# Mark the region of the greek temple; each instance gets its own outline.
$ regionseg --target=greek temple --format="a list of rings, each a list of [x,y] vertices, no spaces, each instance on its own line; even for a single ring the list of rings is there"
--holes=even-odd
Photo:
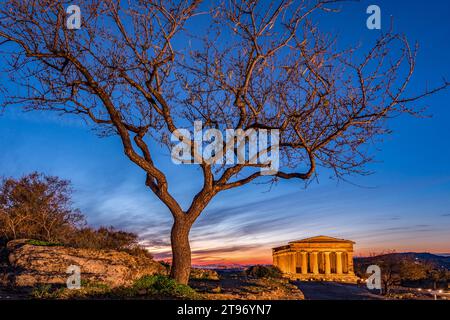
[[[354,283],[359,279],[354,275],[353,262],[353,246],[356,242],[325,236],[319,236],[290,242],[286,245],[278,247],[272,249],[273,259],[273,265],[278,267],[286,277],[292,280],[311,281],[330,281]]]

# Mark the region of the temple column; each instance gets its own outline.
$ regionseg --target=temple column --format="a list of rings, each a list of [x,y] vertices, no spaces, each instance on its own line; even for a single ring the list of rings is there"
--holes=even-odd
[[[285,253],[284,258],[284,269],[286,273],[289,273],[290,271],[290,257],[288,253]]]
[[[302,263],[301,270],[302,274],[307,274],[308,272],[308,259],[307,252],[301,252],[302,256],[302,261],[301,259]]]
[[[313,265],[312,264],[313,269],[312,267],[313,274],[319,274],[318,256],[318,252],[312,252],[312,257],[313,257],[312,261]]]
[[[296,254],[295,252],[290,254],[290,272],[294,274],[296,273]]]
[[[325,260],[325,274],[329,275],[330,273],[331,275],[331,267],[330,256],[330,252],[324,252]]]
[[[343,273],[342,262],[342,252],[336,252],[336,272],[337,274],[341,274]]]
[[[348,269],[348,273],[352,273],[354,272],[353,261],[353,252],[347,252],[347,255],[348,259],[347,257]]]

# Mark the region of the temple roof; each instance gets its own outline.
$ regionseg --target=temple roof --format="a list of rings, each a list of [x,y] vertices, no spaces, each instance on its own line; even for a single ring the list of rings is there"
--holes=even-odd
[[[320,235],[322,236],[317,236],[299,240],[289,242],[289,244],[302,243],[350,243],[354,244],[355,242],[348,240],[342,239],[326,236]]]

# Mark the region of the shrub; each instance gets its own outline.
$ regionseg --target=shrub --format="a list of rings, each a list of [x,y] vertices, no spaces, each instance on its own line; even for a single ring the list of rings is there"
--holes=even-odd
[[[71,199],[72,189],[69,181],[37,173],[33,173],[18,179],[11,178],[0,180],[0,234],[5,238],[9,240],[22,238],[35,239],[47,241],[60,241],[66,235],[80,226],[84,223],[84,218],[77,209],[73,209]]]
[[[123,251],[128,253],[133,256],[138,257],[145,257],[151,259],[153,259],[153,255],[146,249],[140,246],[141,245],[137,245],[131,248],[123,249],[122,249]]]
[[[166,261],[159,261],[159,263],[168,271],[166,272],[170,272],[171,266],[170,262]]]
[[[257,266],[252,266],[250,267],[245,271],[246,275],[251,277],[258,278],[280,278],[282,277],[282,273],[279,268],[278,268],[274,266],[269,266],[255,265]]]
[[[190,287],[186,285],[179,284],[173,279],[163,275],[154,275],[150,276],[146,276],[142,277],[135,282],[133,287],[138,291],[144,291],[148,294],[153,295],[160,295],[168,297],[187,298],[192,298],[196,296],[195,290]]]
[[[85,227],[74,232],[71,236],[66,239],[66,245],[79,248],[100,249],[105,249],[123,251],[135,256],[141,257],[142,256],[149,258],[153,258],[151,254],[146,249],[139,245],[137,235],[133,233],[117,230],[112,227],[107,228],[102,226],[98,229],[94,229],[89,227]]]
[[[94,229],[89,227],[85,227],[75,231],[67,240],[67,243],[75,247],[97,249],[111,249],[115,250],[120,249],[133,249],[137,244],[137,236],[136,234],[114,229],[113,227],[105,228],[107,227],[101,227],[98,229]]]

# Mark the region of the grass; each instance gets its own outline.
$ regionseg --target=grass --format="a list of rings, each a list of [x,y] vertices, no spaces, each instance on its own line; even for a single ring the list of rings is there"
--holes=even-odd
[[[58,243],[49,242],[40,240],[35,240],[31,239],[33,240],[29,240],[25,243],[36,246],[44,246],[48,247],[59,246],[63,246],[62,244]]]
[[[112,288],[105,284],[100,282],[88,281],[82,280],[81,285],[81,289],[77,290],[70,290],[64,287],[57,288],[50,285],[42,285],[34,288],[31,294],[32,297],[38,299],[99,299],[109,298],[116,299],[143,299],[147,298],[154,299],[197,299],[201,296],[195,290],[188,286],[179,284],[174,280],[164,275],[143,276],[135,281],[132,286]]]
[[[42,284],[33,289],[31,293],[32,298],[39,299],[58,299],[63,293],[65,289],[63,288],[55,288],[50,284]]]

